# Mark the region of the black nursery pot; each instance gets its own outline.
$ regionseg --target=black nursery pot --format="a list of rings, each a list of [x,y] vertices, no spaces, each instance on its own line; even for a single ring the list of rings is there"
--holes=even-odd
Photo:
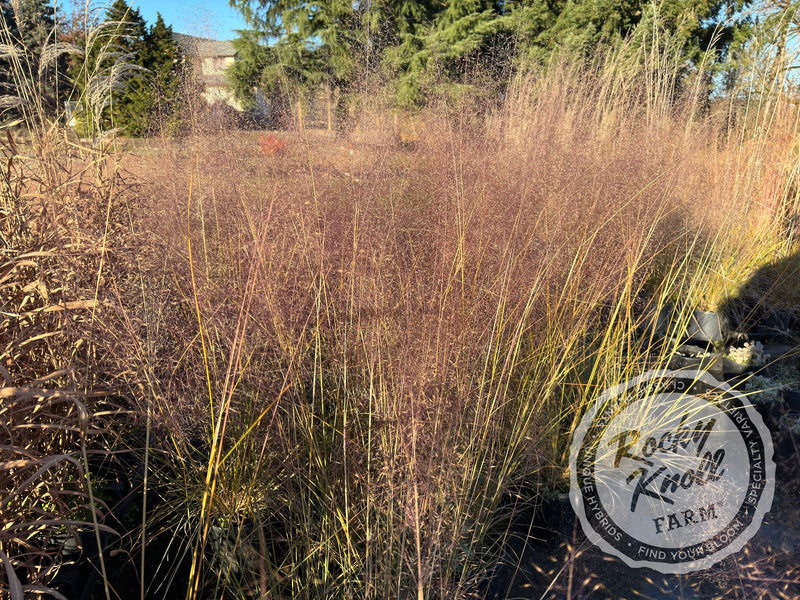
[[[730,336],[730,328],[727,318],[721,313],[709,311],[703,311],[695,309],[690,319],[686,333],[688,339],[710,343],[718,343],[725,342]]]
[[[792,390],[783,390],[783,397],[787,407],[790,411],[796,413],[800,413],[800,392]]]
[[[786,413],[780,419],[780,430],[774,456],[778,478],[785,480],[792,480],[800,476],[800,432],[794,431],[791,425],[800,419],[800,414],[794,413]]]
[[[705,345],[723,343],[731,337],[731,330],[729,322],[725,315],[717,312],[694,309],[685,328],[678,330],[674,319],[676,310],[674,305],[668,304],[661,308],[659,312],[653,315],[651,322],[654,326],[654,330],[660,335],[668,337],[677,337],[683,343],[691,341]]]

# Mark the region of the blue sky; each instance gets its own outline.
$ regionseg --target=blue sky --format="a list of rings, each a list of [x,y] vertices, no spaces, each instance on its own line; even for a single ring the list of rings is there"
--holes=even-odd
[[[133,7],[138,9],[148,25],[152,25],[156,20],[159,11],[166,24],[172,26],[175,32],[217,39],[232,39],[236,37],[235,30],[247,27],[240,14],[230,7],[227,0],[128,0]]]

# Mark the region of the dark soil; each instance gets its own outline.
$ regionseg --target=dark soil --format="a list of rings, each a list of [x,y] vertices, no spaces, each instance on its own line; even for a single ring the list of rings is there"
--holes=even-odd
[[[786,397],[764,404],[754,404],[772,433],[776,467],[776,485],[773,503],[759,530],[740,552],[727,557],[707,570],[683,575],[668,575],[646,568],[631,568],[618,558],[606,554],[588,540],[566,494],[550,495],[538,507],[520,510],[514,520],[503,560],[496,570],[486,595],[490,600],[534,599],[567,600],[600,599],[616,600],[631,599],[672,600],[753,599],[757,598],[795,600],[800,597],[800,434],[793,433],[784,426],[788,415],[800,412],[796,394],[786,393]],[[766,350],[776,359],[763,373],[769,376],[781,364],[797,365],[797,346],[784,344],[767,346]]]

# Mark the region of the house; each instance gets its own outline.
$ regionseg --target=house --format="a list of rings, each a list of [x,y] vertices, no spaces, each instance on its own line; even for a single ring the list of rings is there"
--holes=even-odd
[[[225,72],[236,60],[236,52],[231,41],[220,41],[178,33],[173,33],[173,38],[181,47],[186,54],[194,60],[203,90],[202,95],[209,105],[221,103],[228,105],[241,112],[244,108],[235,99],[226,84]]]

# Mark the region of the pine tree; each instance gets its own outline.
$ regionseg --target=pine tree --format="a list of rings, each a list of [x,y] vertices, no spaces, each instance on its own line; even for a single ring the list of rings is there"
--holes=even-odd
[[[723,60],[732,41],[745,31],[746,23],[740,12],[753,0],[616,0],[386,0],[381,3],[340,0],[233,0],[232,4],[238,8],[256,30],[274,41],[275,62],[264,69],[281,75],[264,79],[302,82],[308,86],[330,83],[345,84],[355,69],[354,65],[367,53],[379,54],[383,65],[391,70],[399,104],[418,104],[430,92],[453,83],[464,84],[473,65],[500,79],[506,77],[519,57],[544,59],[553,51],[566,47],[589,55],[602,43],[614,44],[632,35],[642,20],[658,12],[659,28],[682,44],[684,60],[696,63]]]
[[[148,31],[141,54],[141,65],[147,70],[146,85],[140,97],[140,103],[136,109],[150,117],[146,128],[139,130],[139,134],[147,133],[156,124],[160,133],[172,133],[178,125],[180,103],[182,91],[182,72],[185,60],[182,50],[174,40],[172,34],[172,27],[166,25],[160,13],[157,13],[157,21]]]
[[[510,65],[511,31],[517,20],[504,13],[501,7],[489,0],[451,0],[433,19],[432,23],[420,34],[401,36],[401,43],[387,51],[387,61],[398,72],[395,84],[397,104],[408,107],[417,104],[429,93],[448,89],[457,93],[466,81],[473,65],[494,74],[496,80],[502,80],[503,65]],[[484,87],[483,92],[491,92]]]
[[[45,0],[20,0],[16,2],[0,2],[0,14],[3,19],[1,41],[16,49],[16,58],[5,58],[0,61],[0,86],[2,93],[12,96],[33,96],[28,101],[35,100],[45,112],[52,115],[56,114],[67,86],[66,70],[67,64],[66,57],[59,52],[55,32],[55,15],[53,7]]]
[[[246,109],[253,109],[256,104],[255,92],[258,88],[262,90],[272,87],[264,78],[264,74],[270,65],[276,64],[277,60],[274,50],[267,45],[262,34],[253,30],[240,30],[236,39],[232,41],[236,54],[237,60],[226,71],[227,80],[232,90],[235,99]]]
[[[386,17],[379,6],[368,1],[334,0],[321,0],[313,3],[293,0],[235,0],[231,3],[240,10],[257,34],[241,32],[237,49],[264,62],[257,84],[269,95],[281,93],[297,98],[324,90],[328,98],[329,108],[334,96],[351,81],[358,62],[366,53],[375,51],[374,44],[381,39],[370,34]],[[234,89],[242,93],[251,88],[254,78],[251,72],[254,62],[232,70],[230,78]],[[264,39],[275,40],[270,51],[265,53],[257,49]]]
[[[683,44],[683,52],[686,59],[695,63],[706,61],[708,51],[713,51],[712,60],[721,61],[725,56],[731,42],[746,20],[741,11],[751,4],[751,0],[663,0],[658,3],[642,0],[600,0],[592,3],[568,2],[557,16],[556,22],[540,39],[545,45],[564,44],[590,51],[602,43],[611,43],[631,35],[638,24],[645,19],[653,19],[655,14],[665,32],[673,36]]]
[[[137,9],[133,9],[125,0],[114,0],[113,4],[106,11],[106,23],[110,24],[109,33],[114,39],[113,44],[123,52],[137,55],[144,48],[147,31],[145,22]]]
[[[172,28],[167,26],[159,13],[155,24],[149,28],[137,9],[131,8],[125,0],[116,0],[107,11],[98,33],[91,38],[91,48],[87,48],[85,58],[77,63],[79,68],[88,70],[97,80],[105,72],[117,72],[117,79],[111,89],[111,104],[102,110],[105,127],[118,127],[124,134],[135,137],[145,135],[155,126],[162,132],[174,131],[182,80],[183,55],[178,45],[172,38]],[[79,81],[87,77],[76,77]]]
[[[124,85],[113,91],[110,117],[114,126],[119,128],[127,135],[140,136],[146,133],[149,118],[148,85],[147,75],[143,63],[143,57],[148,33],[146,25],[138,10],[130,7],[125,0],[115,0],[106,13],[105,23],[107,28],[105,43],[117,52],[119,57],[131,66],[124,81]]]
[[[70,73],[75,81],[82,107],[81,134],[93,135],[111,128],[119,128],[125,135],[142,136],[154,131],[167,134],[176,131],[182,91],[185,58],[178,44],[174,41],[171,26],[167,26],[159,12],[153,27],[148,27],[138,11],[130,8],[124,0],[116,0],[103,16],[102,22],[85,32],[79,22],[91,21],[77,14],[72,17],[73,26],[69,30],[70,40],[84,48],[82,55],[73,57]]]

